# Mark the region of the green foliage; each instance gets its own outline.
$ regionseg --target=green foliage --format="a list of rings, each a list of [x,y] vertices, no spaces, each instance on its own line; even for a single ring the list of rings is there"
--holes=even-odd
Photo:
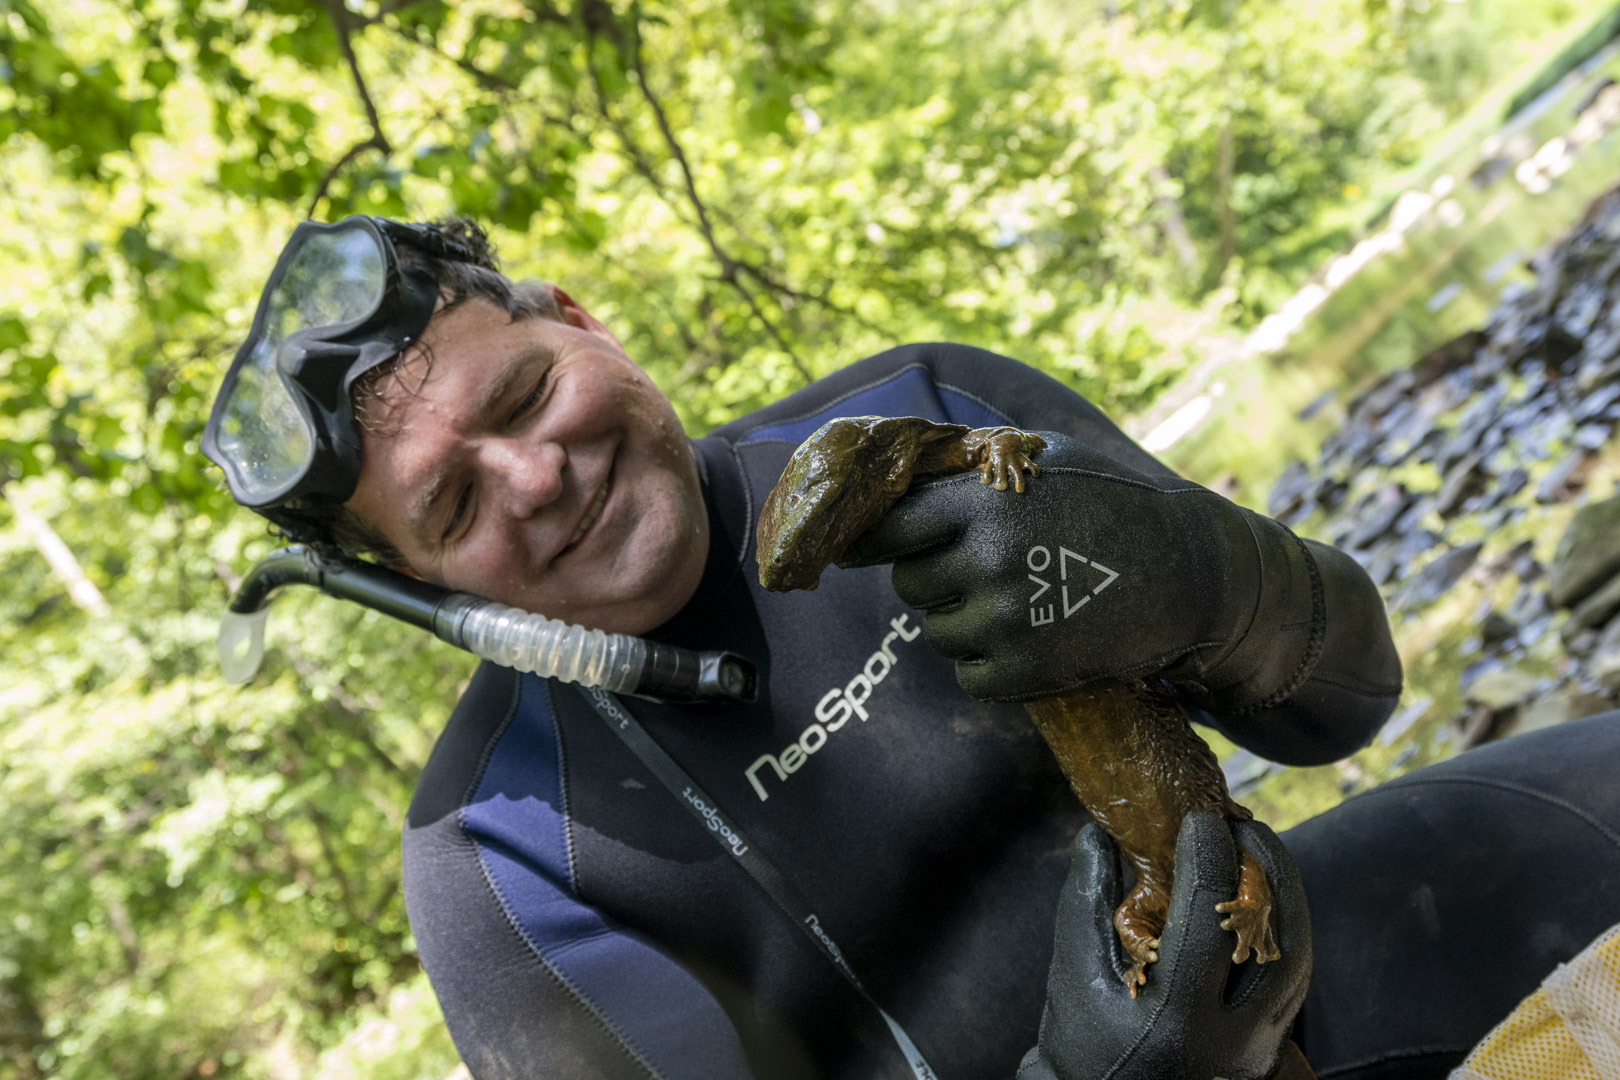
[[[1198,355],[1201,336],[1260,317],[1344,237],[1334,215],[1346,193],[1415,160],[1424,141],[1573,9],[1557,0],[1386,5],[1358,0],[1059,3],[1054,0],[646,0],[468,1],[0,0],[0,487],[48,521],[111,609],[105,616],[40,555],[47,543],[19,509],[0,510],[0,641],[11,675],[0,683],[0,1078],[443,1076],[455,1060],[416,965],[399,891],[398,834],[411,786],[471,664],[419,634],[313,596],[279,601],[264,675],[247,689],[223,686],[212,656],[216,622],[237,570],[271,546],[263,527],[232,506],[196,449],[211,398],[283,239],[305,214],[473,215],[491,224],[511,272],[560,281],[625,340],[697,434],[865,354],[905,340],[960,339],[1034,362],[1116,412],[1142,406]],[[1489,48],[1459,48],[1466,15],[1492,27]]]

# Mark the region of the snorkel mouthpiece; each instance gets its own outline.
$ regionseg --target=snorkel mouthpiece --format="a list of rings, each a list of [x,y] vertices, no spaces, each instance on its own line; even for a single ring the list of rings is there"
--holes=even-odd
[[[699,652],[631,636],[587,629],[406,576],[373,564],[323,555],[304,545],[294,545],[273,552],[251,567],[222,617],[219,641],[222,668],[229,682],[244,683],[254,675],[262,658],[264,626],[272,593],[285,584],[308,584],[336,598],[347,599],[434,633],[441,640],[505,667],[596,688],[669,702],[743,703],[755,700],[758,676],[751,661],[723,650]]]

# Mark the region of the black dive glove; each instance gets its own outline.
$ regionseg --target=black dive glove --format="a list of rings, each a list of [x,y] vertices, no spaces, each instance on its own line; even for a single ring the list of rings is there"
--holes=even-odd
[[[1212,812],[1197,812],[1185,818],[1179,834],[1170,907],[1156,962],[1147,968],[1147,981],[1133,1000],[1122,978],[1124,955],[1111,919],[1124,894],[1114,842],[1095,824],[1088,824],[1077,837],[1072,867],[1059,902],[1054,954],[1038,1044],[1025,1058],[1015,1080],[1281,1080],[1312,1075],[1287,1035],[1310,982],[1312,952],[1306,897],[1297,869],[1275,833],[1258,822],[1229,823]],[[1251,960],[1233,969],[1231,959],[1237,936],[1221,928],[1215,904],[1234,898],[1240,873],[1236,846],[1253,855],[1264,868],[1273,891],[1280,959],[1260,966]]]
[[[983,700],[1018,701],[1053,695],[1100,679],[1159,675],[1188,692],[1194,702],[1228,716],[1274,706],[1303,685],[1321,651],[1325,614],[1320,574],[1310,550],[1283,526],[1186,480],[1140,474],[1066,436],[1042,433],[1049,447],[1035,458],[1041,473],[1021,492],[993,490],[974,472],[917,485],[846,553],[841,566],[894,562],[893,585],[901,599],[922,611],[926,643],[956,663],[962,689]]]

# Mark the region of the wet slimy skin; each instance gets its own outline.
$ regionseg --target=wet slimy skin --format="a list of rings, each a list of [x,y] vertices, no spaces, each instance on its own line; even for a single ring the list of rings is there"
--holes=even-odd
[[[1071,787],[1135,870],[1135,887],[1115,911],[1114,925],[1130,961],[1124,977],[1134,996],[1156,954],[1168,911],[1178,831],[1186,814],[1210,809],[1234,820],[1250,820],[1252,813],[1232,800],[1214,754],[1193,731],[1181,709],[1166,691],[1138,680],[1107,680],[1055,697],[1026,702],[1026,708],[1052,750]],[[772,590],[815,589],[822,571],[893,506],[913,482],[978,469],[983,483],[1021,493],[1040,470],[1033,459],[1047,445],[1039,436],[1008,427],[972,429],[914,418],[856,417],[828,422],[798,449],[764,505],[757,531],[761,585]],[[1224,927],[1238,935],[1232,962],[1275,960],[1279,955],[1271,920],[1272,894],[1262,868],[1252,856],[1243,852],[1236,898],[1215,906]]]

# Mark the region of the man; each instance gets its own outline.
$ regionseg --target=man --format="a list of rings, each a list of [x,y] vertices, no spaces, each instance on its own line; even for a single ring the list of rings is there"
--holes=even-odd
[[[699,441],[687,442],[668,403],[604,326],[559,288],[507,283],[477,229],[460,221],[432,229],[374,222],[365,234],[402,281],[375,310],[359,302],[339,333],[298,308],[314,336],[277,361],[329,465],[291,465],[243,497],[242,467],[225,464],[239,498],[291,527],[445,584],[592,627],[747,655],[762,667],[759,701],[726,713],[602,699],[486,664],[474,678],[423,774],[405,830],[405,876],[412,930],[457,1045],[476,1077],[1009,1077],[1033,1044],[1024,1076],[1309,1075],[1285,1039],[1310,964],[1302,901],[1289,859],[1266,830],[1189,818],[1170,926],[1141,1005],[1125,997],[1105,927],[1119,887],[1110,844],[1085,819],[1017,700],[1117,675],[1167,678],[1197,716],[1258,753],[1293,765],[1329,762],[1366,743],[1393,706],[1401,676],[1376,592],[1352,560],[1176,478],[1074,393],[1013,361],[961,346],[908,346],[851,366]],[[766,595],[758,588],[750,538],[759,506],[795,446],[829,418],[866,413],[1055,432],[1040,481],[1023,497],[940,483],[914,493],[862,543],[873,567],[828,573],[816,594]],[[1212,906],[1235,872],[1234,839],[1278,881],[1283,961],[1231,974]],[[244,406],[233,429],[234,367],[210,425],[210,455],[228,460],[269,409]],[[1051,575],[1096,602],[1035,605]],[[313,374],[322,355],[343,367],[340,395]],[[1349,1060],[1373,1043],[1357,1035],[1333,1049]],[[653,758],[624,741],[631,726],[651,739]],[[288,250],[283,291],[303,266]],[[1348,905],[1312,891],[1313,910]]]

